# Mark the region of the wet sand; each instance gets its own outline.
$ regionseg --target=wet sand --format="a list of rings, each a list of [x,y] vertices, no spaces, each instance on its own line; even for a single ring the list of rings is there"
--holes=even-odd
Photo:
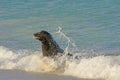
[[[65,76],[53,74],[48,73],[50,74],[40,73],[38,73],[28,72],[16,70],[0,70],[0,80],[93,80],[91,79],[87,79],[77,78],[69,76]]]

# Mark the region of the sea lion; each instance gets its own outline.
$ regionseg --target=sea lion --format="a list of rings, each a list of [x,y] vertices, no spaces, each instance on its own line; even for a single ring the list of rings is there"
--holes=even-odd
[[[53,57],[59,53],[63,53],[65,51],[59,47],[59,46],[53,38],[51,34],[46,31],[40,31],[42,32],[38,32],[34,34],[33,33],[33,37],[38,40],[41,41],[42,45],[42,50],[43,56],[49,57]]]

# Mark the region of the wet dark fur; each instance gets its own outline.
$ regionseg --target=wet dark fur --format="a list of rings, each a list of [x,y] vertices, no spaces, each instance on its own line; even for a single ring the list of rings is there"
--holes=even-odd
[[[51,34],[46,31],[40,31],[42,32],[38,32],[33,35],[35,39],[39,40],[40,42],[41,40],[42,46],[42,50],[43,56],[52,57],[53,57],[59,53],[63,53],[64,52],[54,40],[51,35]]]

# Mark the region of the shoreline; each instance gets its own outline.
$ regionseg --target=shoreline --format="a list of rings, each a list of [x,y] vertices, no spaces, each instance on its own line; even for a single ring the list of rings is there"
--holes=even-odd
[[[83,80],[85,79],[81,79],[69,76],[64,76],[55,74],[51,73],[53,74],[47,73],[49,74],[45,73],[40,73],[36,72],[38,73],[32,72],[27,72],[19,70],[0,70],[0,79],[3,80]]]
[[[40,73],[36,72],[38,73],[34,72],[27,72],[19,70],[0,70],[0,79],[3,80],[98,80],[96,79],[88,79],[78,78],[70,76],[59,75],[51,73],[52,74],[48,73]]]

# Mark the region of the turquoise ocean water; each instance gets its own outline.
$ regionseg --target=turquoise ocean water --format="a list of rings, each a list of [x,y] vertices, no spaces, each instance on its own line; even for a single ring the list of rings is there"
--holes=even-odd
[[[32,34],[43,30],[45,30],[51,33],[56,41],[63,49],[67,47],[67,43],[69,41],[65,38],[61,38],[59,34],[55,33],[57,32],[59,27],[62,28],[61,32],[63,32],[67,37],[71,39],[73,43],[75,43],[77,48],[81,51],[91,53],[91,52],[100,55],[120,56],[120,0],[1,0],[0,3],[0,42],[1,50],[5,48],[6,51],[6,47],[7,48],[13,51],[20,50],[30,50],[39,51],[40,46],[40,42],[39,42],[34,39],[33,38]],[[119,67],[115,71],[120,71],[120,60],[118,59],[117,58]],[[69,49],[72,48],[70,45]]]
[[[36,44],[35,46],[34,43],[38,44],[32,38],[32,34],[39,31],[44,30],[46,30],[50,32],[55,38],[58,35],[54,35],[58,27],[61,27],[64,33],[68,36],[72,38],[78,47],[78,48],[86,50],[92,50],[99,51],[116,54],[120,54],[120,7],[119,5],[120,1],[118,0],[67,0],[33,0],[2,0],[4,1],[0,1],[0,44],[1,46],[5,46],[11,48],[15,48],[20,49],[24,48],[27,49],[31,49],[36,48]],[[62,46],[66,46],[63,41],[63,43],[61,43]],[[58,38],[58,44],[60,42]]]

